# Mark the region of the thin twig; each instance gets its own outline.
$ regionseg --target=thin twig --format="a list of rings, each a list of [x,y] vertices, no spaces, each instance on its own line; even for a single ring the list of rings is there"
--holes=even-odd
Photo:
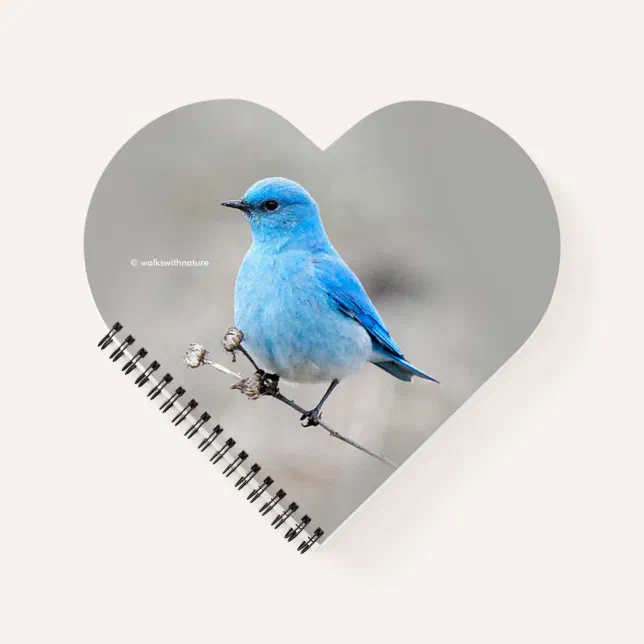
[[[249,397],[255,399],[265,396],[270,396],[287,405],[301,414],[305,414],[306,410],[292,400],[286,397],[274,386],[265,386],[265,374],[257,365],[246,349],[241,346],[241,338],[236,338],[231,342],[226,343],[233,328],[227,333],[224,343],[224,348],[233,354],[234,361],[234,352],[238,350],[242,352],[256,370],[256,373],[246,379],[222,365],[213,361],[209,357],[209,352],[200,344],[191,344],[189,350],[186,354],[185,361],[188,366],[195,368],[205,365],[210,366],[236,379],[238,383],[232,387],[238,389]],[[397,465],[384,456],[376,453],[364,447],[355,441],[342,435],[319,419],[318,424],[329,433],[329,436],[338,439],[373,457],[392,468],[396,469]]]
[[[397,466],[390,460],[384,456],[376,453],[362,446],[358,443],[351,439],[342,435],[327,425],[320,419],[317,424],[329,432],[330,436],[338,439],[349,444],[386,464],[395,469]],[[291,407],[303,415],[307,411],[305,410],[292,400],[288,399],[279,392],[272,394],[268,394]]]

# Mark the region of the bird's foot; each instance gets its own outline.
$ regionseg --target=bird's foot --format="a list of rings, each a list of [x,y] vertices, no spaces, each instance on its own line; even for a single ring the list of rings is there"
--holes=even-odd
[[[320,410],[316,408],[304,413],[300,418],[303,427],[317,426],[320,422],[322,414]]]
[[[277,374],[273,374],[262,371],[258,371],[260,379],[262,391],[262,395],[271,395],[273,396],[279,393],[278,383],[279,385],[279,377]]]

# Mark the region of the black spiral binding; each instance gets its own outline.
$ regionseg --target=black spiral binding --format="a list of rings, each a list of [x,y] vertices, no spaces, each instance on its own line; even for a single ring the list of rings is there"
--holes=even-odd
[[[161,366],[155,359],[146,368],[140,363],[149,353],[142,347],[132,354],[122,368],[122,372],[129,374],[138,367],[141,371],[134,383],[139,387],[145,386]],[[239,477],[234,486],[240,491],[252,483],[258,486],[248,494],[247,499],[251,504],[258,500],[275,483],[272,477],[266,476],[261,484],[254,481],[261,468],[258,463],[254,463],[244,475]],[[211,447],[214,451],[209,460],[215,466],[237,443],[232,437],[219,446],[214,443],[224,431],[220,425],[216,425],[199,443],[197,447],[203,453]],[[118,346],[108,357],[116,363],[134,343],[136,339],[130,334],[119,344],[115,337],[123,329],[123,325],[117,321],[97,345],[102,351],[114,343]],[[271,524],[276,530],[290,519],[292,523],[299,508],[297,503],[291,502],[288,507],[275,517]],[[279,505],[288,494],[281,488],[258,509],[261,516],[266,516]],[[193,422],[183,435],[190,440],[212,419],[208,412],[203,412],[199,418]],[[290,542],[303,532],[311,522],[309,515],[304,515],[293,527],[289,527],[284,538]],[[172,394],[164,394],[168,397],[159,408],[163,415],[173,407],[187,391],[179,385]],[[225,477],[230,477],[248,458],[248,453],[241,449],[236,457],[226,465],[222,472]],[[174,379],[167,373],[146,393],[150,400],[157,398]],[[298,552],[304,554],[323,536],[324,531],[319,527],[298,545]],[[198,406],[198,402],[192,398],[171,421],[175,426],[179,426]]]

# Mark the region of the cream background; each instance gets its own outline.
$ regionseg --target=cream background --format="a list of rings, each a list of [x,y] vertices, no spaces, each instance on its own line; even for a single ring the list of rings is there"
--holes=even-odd
[[[6,404],[0,453],[2,641],[13,642],[201,642],[238,638],[275,642],[296,636],[312,641],[544,642],[641,642],[642,510],[641,305],[641,112],[637,62],[642,56],[639,7],[621,1],[604,10],[577,2],[541,2],[533,11],[512,3],[397,4],[378,13],[371,3],[304,4],[183,5],[164,10],[156,3],[114,3],[102,10],[84,3],[4,3],[0,24],[4,90],[2,132],[5,379]],[[158,114],[196,100],[233,96],[266,104],[324,147],[366,114],[386,104],[414,97],[462,106],[498,124],[524,147],[546,178],[557,207],[562,235],[562,258],[557,288],[548,313],[529,342],[322,547],[300,558],[202,460],[193,447],[179,440],[94,346],[104,327],[89,295],[83,268],[82,235],[86,209],[95,183],[115,147]]]

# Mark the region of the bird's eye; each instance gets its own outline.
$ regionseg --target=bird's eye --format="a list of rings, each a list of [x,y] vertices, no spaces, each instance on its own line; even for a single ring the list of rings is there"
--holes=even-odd
[[[278,208],[279,204],[276,200],[267,200],[264,204],[264,208],[269,211],[274,211]]]

